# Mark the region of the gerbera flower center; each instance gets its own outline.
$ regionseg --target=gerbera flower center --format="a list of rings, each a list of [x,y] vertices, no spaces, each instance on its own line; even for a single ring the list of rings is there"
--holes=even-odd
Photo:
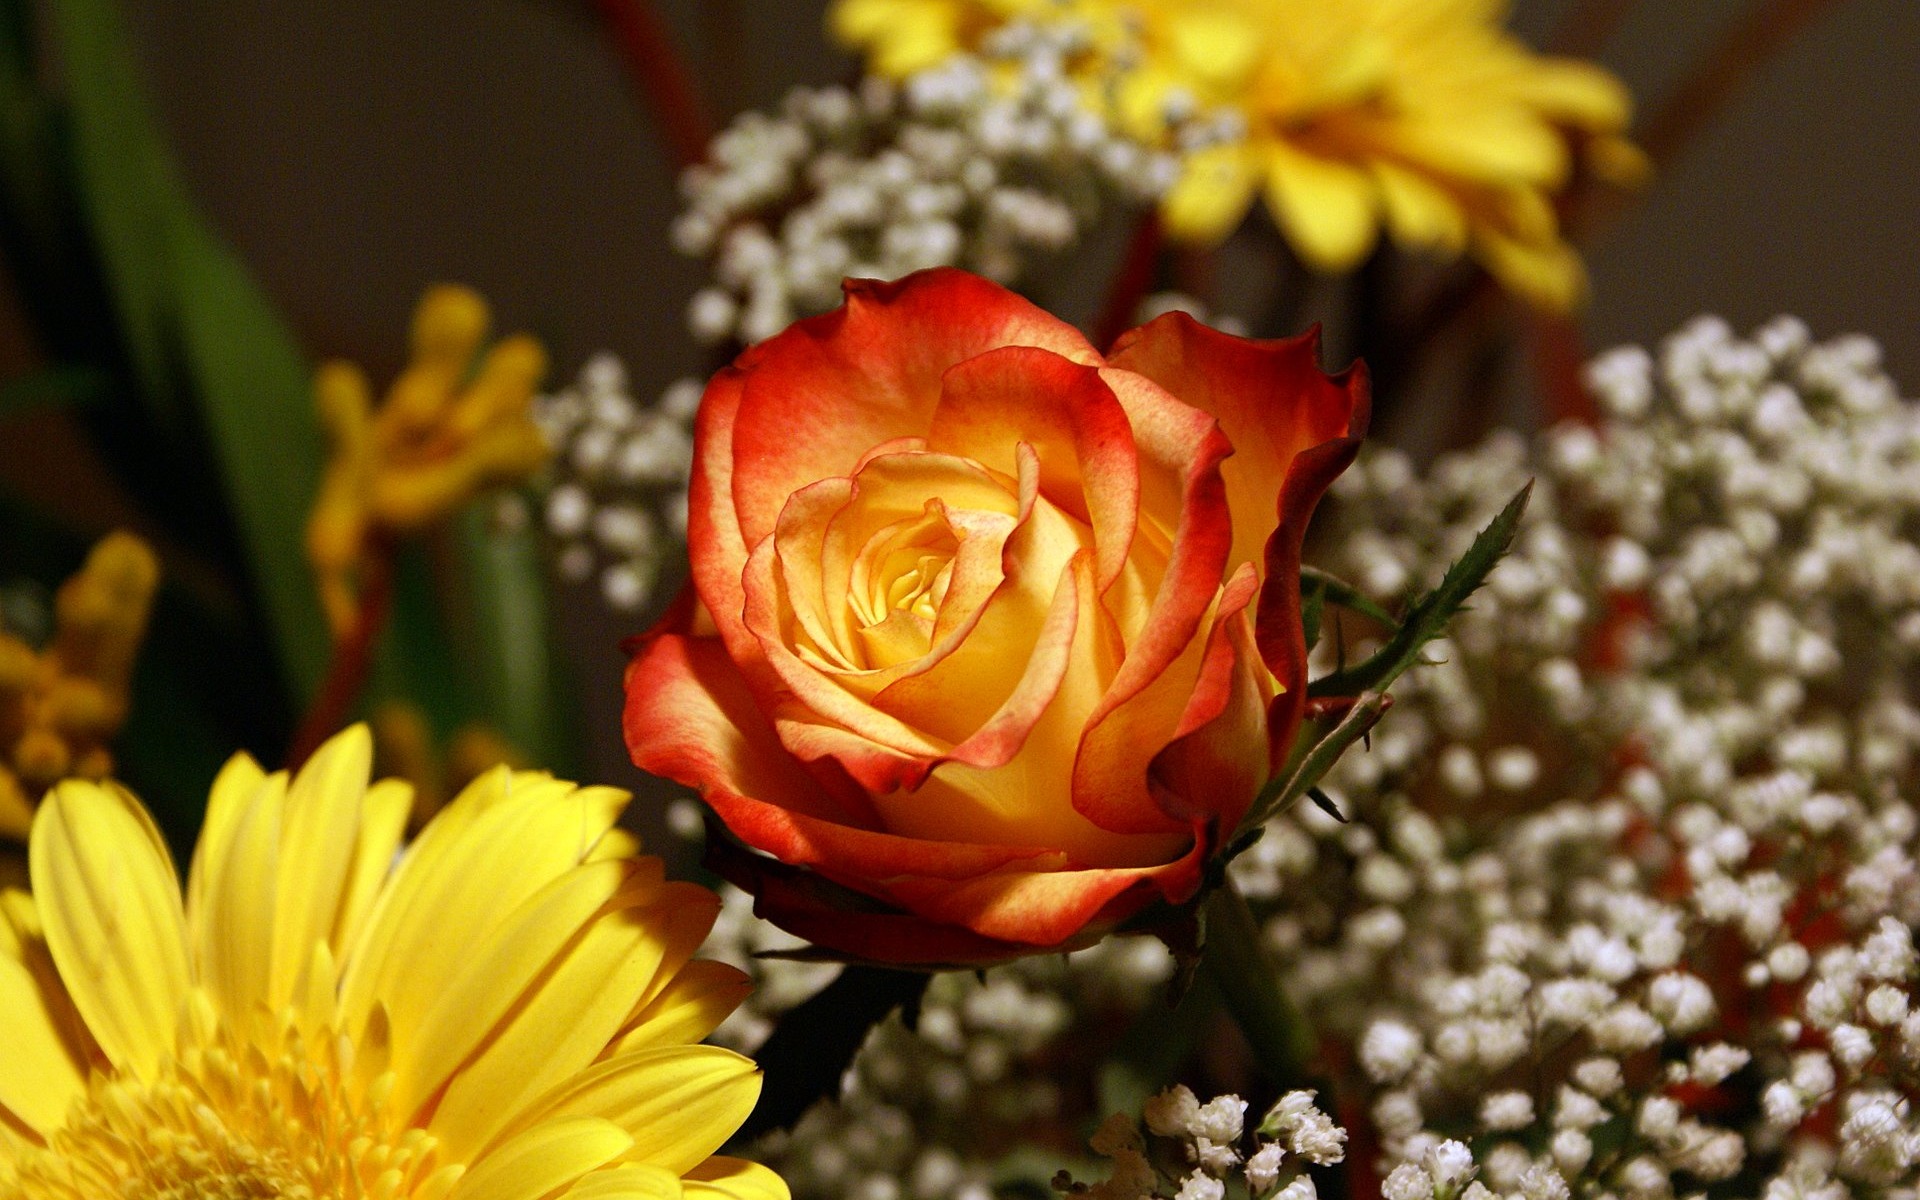
[[[420,1129],[397,1130],[386,1113],[387,1079],[361,1087],[341,1065],[334,1035],[324,1030],[310,1043],[291,1027],[269,1048],[226,1036],[209,1038],[162,1064],[152,1080],[117,1074],[100,1074],[44,1150],[28,1151],[17,1167],[20,1200],[262,1200],[324,1200],[442,1194],[458,1170],[441,1170],[435,1139]]]

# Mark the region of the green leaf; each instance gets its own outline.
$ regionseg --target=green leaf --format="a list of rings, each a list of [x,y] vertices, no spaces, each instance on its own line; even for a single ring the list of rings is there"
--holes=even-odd
[[[557,667],[550,638],[545,568],[533,525],[511,531],[489,527],[484,503],[469,506],[457,519],[455,533],[462,596],[466,604],[460,644],[471,674],[473,694],[481,698],[481,715],[515,746],[543,766],[560,771],[567,756],[566,720],[556,685]]]
[[[1301,582],[1303,596],[1316,596],[1325,603],[1347,608],[1381,623],[1391,629],[1397,629],[1400,623],[1384,608],[1354,586],[1329,573],[1313,567],[1302,567]]]
[[[1305,647],[1311,651],[1318,645],[1326,594],[1302,577],[1302,621]]]
[[[303,697],[311,693],[325,670],[330,646],[312,575],[304,554],[306,516],[317,490],[324,447],[310,398],[310,367],[286,328],[234,254],[197,225],[176,230],[176,273],[180,339],[205,426],[216,452],[257,591],[289,678]]]
[[[432,541],[403,543],[395,549],[392,611],[378,646],[367,701],[404,700],[419,707],[437,738],[443,742],[475,713],[436,583],[445,547]]]
[[[81,201],[110,282],[114,306],[138,376],[163,425],[179,428],[186,423],[185,399],[170,351],[175,285],[173,243],[179,226],[195,222],[193,208],[137,85],[136,66],[115,0],[55,0],[47,6],[64,80]]]
[[[64,78],[81,199],[106,275],[130,360],[156,424],[183,436],[202,428],[211,442],[258,599],[274,637],[284,675],[301,695],[311,692],[324,672],[328,649],[326,632],[303,553],[305,516],[317,484],[324,449],[310,401],[308,366],[294,339],[233,252],[208,227],[192,204],[158,127],[137,86],[137,68],[115,0],[52,0],[48,7]]]
[[[113,379],[104,371],[84,365],[68,365],[44,368],[9,380],[0,385],[0,420],[35,409],[49,407],[74,407],[97,402],[109,394]]]
[[[1350,696],[1385,687],[1419,660],[1422,649],[1431,641],[1443,635],[1449,623],[1485,580],[1513,542],[1533,486],[1529,481],[1475,539],[1468,551],[1447,570],[1440,584],[1413,605],[1392,638],[1380,650],[1361,663],[1325,675],[1309,683],[1309,696]]]

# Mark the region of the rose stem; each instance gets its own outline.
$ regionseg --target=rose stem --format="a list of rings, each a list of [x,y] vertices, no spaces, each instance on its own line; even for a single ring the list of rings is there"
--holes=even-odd
[[[651,112],[677,166],[684,168],[703,161],[713,134],[713,123],[695,85],[693,74],[675,48],[671,33],[648,0],[596,0],[596,5],[640,95]]]
[[[1284,1091],[1301,1084],[1315,1047],[1311,1031],[1279,987],[1278,972],[1263,943],[1260,927],[1244,899],[1229,881],[1216,889],[1207,902],[1203,965],[1221,993],[1226,1006],[1249,1043],[1259,1063],[1277,1089]]]
[[[373,650],[390,611],[393,591],[394,547],[386,538],[372,538],[363,557],[359,607],[353,627],[334,645],[326,673],[296,731],[287,754],[288,768],[298,768],[323,742],[344,724],[367,680],[372,664]]]
[[[770,1131],[789,1128],[816,1100],[837,1094],[845,1074],[872,1027],[903,1007],[909,1029],[917,1023],[918,1005],[932,975],[921,972],[851,964],[819,992],[781,1017],[771,1034],[754,1053],[765,1083],[759,1101],[733,1139],[743,1145]]]

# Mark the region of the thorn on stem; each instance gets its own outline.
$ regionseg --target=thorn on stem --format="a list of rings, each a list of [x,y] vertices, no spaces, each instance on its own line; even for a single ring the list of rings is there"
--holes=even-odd
[[[1339,809],[1330,797],[1318,786],[1307,789],[1307,796],[1314,804],[1318,808],[1341,824],[1345,824],[1350,821]]]

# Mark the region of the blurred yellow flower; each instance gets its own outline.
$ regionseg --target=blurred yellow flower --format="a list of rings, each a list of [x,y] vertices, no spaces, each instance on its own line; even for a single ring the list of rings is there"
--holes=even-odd
[[[344,638],[356,622],[358,575],[373,539],[408,536],[451,515],[488,487],[522,482],[545,462],[550,451],[532,415],[533,395],[547,364],[542,346],[526,334],[504,338],[478,356],[490,323],[489,307],[477,293],[462,287],[441,284],[428,290],[417,306],[413,323],[410,361],[376,409],[366,375],[354,364],[336,361],[321,365],[315,380],[316,404],[333,447],[307,527],[306,552],[315,570],[327,619],[336,639]]]
[[[25,1200],[73,1200],[99,1196],[515,1198],[641,1196],[663,1200],[787,1200],[786,1185],[764,1166],[712,1155],[754,1107],[761,1079],[750,1059],[698,1043],[745,995],[740,971],[690,959],[719,910],[712,892],[663,880],[661,865],[614,825],[627,794],[500,768],[473,784],[402,851],[408,787],[390,780],[369,786],[370,736],[358,727],[331,740],[294,779],[236,756],[216,779],[183,899],[158,831],[137,800],[114,783],[62,782],[37,815],[30,844],[33,893],[8,892],[0,910],[0,1194]]]
[[[158,577],[158,563],[146,542],[128,532],[113,532],[94,546],[81,570],[62,584],[54,599],[55,636],[40,653],[13,636],[0,632],[0,837],[25,841],[34,804],[54,781],[71,776],[99,779],[112,772],[112,758],[105,746],[126,720],[133,665],[146,626]]]
[[[419,830],[456,793],[489,770],[502,764],[517,770],[527,766],[524,756],[496,729],[478,720],[457,728],[441,747],[423,710],[407,701],[387,700],[375,707],[368,719],[374,738],[374,767],[379,774],[402,779],[413,788],[413,807],[407,824],[410,832]]]
[[[1080,22],[1095,50],[1072,66],[1122,129],[1151,142],[1165,138],[1170,112],[1231,113],[1245,134],[1186,151],[1181,176],[1162,205],[1170,234],[1204,244],[1224,239],[1260,195],[1302,259],[1323,272],[1350,270],[1372,250],[1383,226],[1400,244],[1450,258],[1469,253],[1510,289],[1543,307],[1564,311],[1578,303],[1584,290],[1584,268],[1562,236],[1554,202],[1580,166],[1611,183],[1633,183],[1647,171],[1643,156],[1622,137],[1632,108],[1620,81],[1592,63],[1537,55],[1503,30],[1505,0],[926,0],[836,0],[831,25],[841,39],[867,50],[874,70],[896,76],[922,68],[1012,18]]]

